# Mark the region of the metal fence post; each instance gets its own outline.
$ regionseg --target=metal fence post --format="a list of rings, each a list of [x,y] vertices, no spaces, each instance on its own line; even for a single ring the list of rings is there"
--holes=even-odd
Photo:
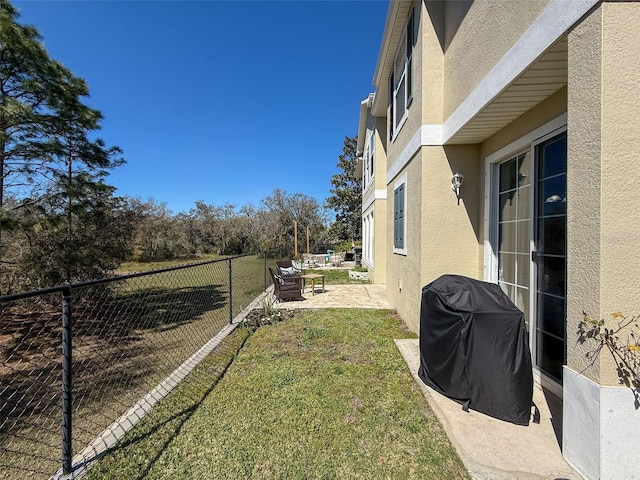
[[[62,312],[62,467],[64,475],[72,473],[72,311],[71,288],[67,287],[63,289]]]
[[[229,288],[229,323],[231,324],[233,320],[233,305],[232,298],[233,300],[232,291],[232,260],[230,257],[228,260]]]
[[[263,252],[264,266],[263,271],[264,283],[264,287],[263,291],[266,291],[267,287],[267,253],[265,252]]]

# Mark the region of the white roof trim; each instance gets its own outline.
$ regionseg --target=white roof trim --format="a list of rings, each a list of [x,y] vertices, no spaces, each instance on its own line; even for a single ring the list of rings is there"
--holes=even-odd
[[[434,125],[422,125],[416,132],[406,146],[398,156],[387,172],[387,184],[389,184],[412,159],[422,146],[438,146],[442,145],[442,125],[436,124]]]
[[[365,199],[363,200],[362,207],[362,211],[363,213],[371,207],[375,201],[380,200],[387,200],[387,189],[377,189]]]
[[[370,93],[367,98],[361,101],[360,108],[359,125],[357,137],[357,152],[361,154],[364,150],[364,144],[366,139],[367,123],[368,116],[374,100],[375,95],[374,93]]]

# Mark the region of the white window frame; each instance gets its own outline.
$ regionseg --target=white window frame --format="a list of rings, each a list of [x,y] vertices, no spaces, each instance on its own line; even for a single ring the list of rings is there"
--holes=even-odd
[[[393,227],[394,237],[392,242],[394,254],[407,255],[407,176],[405,171],[395,182],[393,188],[393,202],[394,200],[393,209],[394,214],[393,223]],[[403,243],[402,247],[396,247],[395,242],[395,227],[396,223],[395,214],[396,209],[395,202],[395,192],[404,184],[403,197],[403,219],[402,217],[403,225],[402,224],[403,232]]]
[[[493,283],[497,283],[498,263],[497,254],[493,247],[497,244],[497,207],[494,197],[495,190],[497,186],[497,176],[495,170],[496,165],[508,159],[525,150],[530,150],[532,157],[532,170],[534,163],[534,147],[540,140],[564,131],[567,127],[567,114],[563,114],[502,148],[485,158],[485,185],[484,208],[484,230],[485,234],[484,243],[484,280]]]
[[[531,165],[530,178],[534,179],[536,162],[535,149],[538,144],[567,130],[567,114],[563,114],[529,133],[485,158],[485,193],[484,204],[485,208],[484,223],[485,236],[484,241],[485,250],[484,261],[484,281],[498,284],[498,266],[497,245],[498,237],[497,208],[495,194],[497,189],[498,175],[497,168],[500,163],[514,156],[519,152],[529,151],[531,156]],[[535,336],[535,288],[531,288],[535,283],[537,272],[533,264],[529,271],[530,278],[529,282],[530,288],[529,311],[530,324],[529,341],[532,357],[534,360],[537,342]],[[533,372],[534,380],[550,390],[562,399],[562,387],[542,374],[534,364]],[[535,201],[531,201],[530,221],[534,222]],[[530,255],[535,245],[530,242]],[[532,196],[535,187],[532,182]]]
[[[390,105],[391,111],[390,120],[391,132],[390,138],[393,142],[408,119],[408,111],[413,99],[413,77],[412,73],[413,65],[413,52],[415,44],[415,22],[414,9],[412,8],[404,28],[402,38],[397,52],[394,58],[393,68],[389,81]],[[398,94],[402,94],[404,98],[404,109],[400,118],[398,118]],[[399,55],[404,52],[404,62],[401,61],[402,71],[398,72],[396,68],[398,65]],[[408,35],[409,31],[411,35],[411,42],[408,41]],[[404,86],[401,92],[400,86]]]
[[[364,265],[370,268],[373,268],[374,244],[374,209],[372,208],[363,213],[363,244],[362,261]]]
[[[370,142],[369,151],[368,167],[369,169],[369,179],[371,183],[375,177],[374,173],[375,159],[375,129],[371,133],[369,141]]]
[[[370,132],[367,138],[367,142],[364,153],[362,157],[363,163],[363,191],[367,189],[374,179],[373,166],[375,147],[375,130]]]

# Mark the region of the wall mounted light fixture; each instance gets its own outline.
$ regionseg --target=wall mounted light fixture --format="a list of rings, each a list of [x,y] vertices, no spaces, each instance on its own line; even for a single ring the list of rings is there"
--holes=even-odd
[[[460,187],[462,186],[464,178],[464,175],[458,172],[457,172],[452,176],[451,181],[451,186],[452,190],[455,192],[459,205],[460,195]]]

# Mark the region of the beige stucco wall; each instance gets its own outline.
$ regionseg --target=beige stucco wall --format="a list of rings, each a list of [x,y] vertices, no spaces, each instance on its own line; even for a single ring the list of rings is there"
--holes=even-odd
[[[387,208],[388,203],[387,199],[380,198],[375,201],[374,208],[374,256],[373,260],[374,264],[371,281],[374,283],[382,284],[386,284],[386,275],[387,263],[386,258],[388,253],[387,242]],[[386,175],[387,167],[386,147],[387,125],[386,118],[380,117],[375,119],[376,133],[374,176],[375,189],[381,191],[386,191],[387,187]]]
[[[386,243],[386,295],[411,330],[417,331],[416,310],[420,308],[415,293],[420,277],[420,244],[419,237],[409,232],[419,232],[420,219],[421,185],[420,165],[421,161],[419,151],[393,179],[385,178],[389,182],[387,186]],[[387,146],[388,168],[392,166],[394,160],[398,157],[421,126],[423,98],[421,86],[424,79],[422,69],[423,64],[424,6],[421,1],[413,1],[415,21],[418,26],[416,33],[416,42],[413,55],[413,100],[408,111],[408,117],[394,139],[389,141]],[[396,180],[406,173],[406,216],[407,234],[406,239],[407,255],[393,254],[393,215],[394,211],[393,194]]]
[[[444,75],[447,80],[445,86],[444,117],[448,117],[502,58],[544,10],[550,0],[502,0],[498,1],[484,0],[477,0],[470,5],[466,2],[447,2],[445,7],[449,10],[445,14],[446,24],[444,29],[446,41],[444,45],[446,51],[444,65]]]
[[[388,252],[387,233],[387,210],[388,200],[377,199],[375,204],[374,217],[374,269],[370,272],[372,276],[371,282],[377,284],[387,284],[387,256]]]
[[[421,287],[444,274],[456,274],[482,279],[482,271],[479,267],[482,243],[478,235],[482,209],[477,187],[483,182],[483,178],[478,145],[460,145],[443,147],[424,147],[422,173],[423,179],[422,202],[422,227],[420,233],[422,245],[421,252]],[[451,185],[451,177],[456,172],[464,173],[464,181],[461,188],[459,205]]]
[[[640,179],[637,174],[640,169],[640,30],[640,3],[604,3],[602,7],[603,21],[602,114],[602,190],[603,215],[602,228],[603,300],[601,308],[602,313],[620,310],[630,314],[640,314],[640,300],[637,295],[640,284]],[[621,182],[621,173],[625,180]]]
[[[444,79],[444,52],[442,48],[439,35],[443,19],[443,7],[427,9],[423,4],[420,30],[421,46],[419,61],[415,65],[415,69],[420,72],[422,83],[416,85],[416,90],[420,89],[422,108],[421,123],[428,125],[443,123]]]
[[[600,168],[601,154],[601,74],[602,52],[600,47],[601,35],[601,19],[599,13],[592,15],[575,28],[568,36],[568,122],[567,145],[568,152],[567,181],[568,198],[567,209],[567,362],[569,368],[582,373],[594,381],[599,381],[599,367],[591,368],[585,354],[590,350],[589,345],[577,342],[573,332],[577,331],[583,309],[596,317],[600,315],[600,286],[601,174]]]
[[[394,210],[393,197],[395,182],[391,182],[388,187],[387,238],[387,281],[386,296],[411,330],[418,332],[419,294],[420,274],[420,247],[421,198],[422,184],[420,151],[396,178],[399,178],[406,174],[405,190],[406,194],[405,212],[406,232],[406,255],[393,253],[393,216]]]
[[[618,379],[614,365],[607,354],[600,355],[600,363],[590,368],[585,354],[594,347],[593,343],[580,344],[575,341],[575,333],[584,309],[593,316],[603,318],[613,325],[610,315],[614,310],[633,315],[640,313],[638,290],[640,283],[640,243],[637,238],[640,227],[640,180],[637,175],[640,149],[640,107],[637,100],[640,93],[640,34],[637,28],[640,21],[640,3],[604,3],[569,34],[568,214],[568,366],[603,385],[618,385]]]

